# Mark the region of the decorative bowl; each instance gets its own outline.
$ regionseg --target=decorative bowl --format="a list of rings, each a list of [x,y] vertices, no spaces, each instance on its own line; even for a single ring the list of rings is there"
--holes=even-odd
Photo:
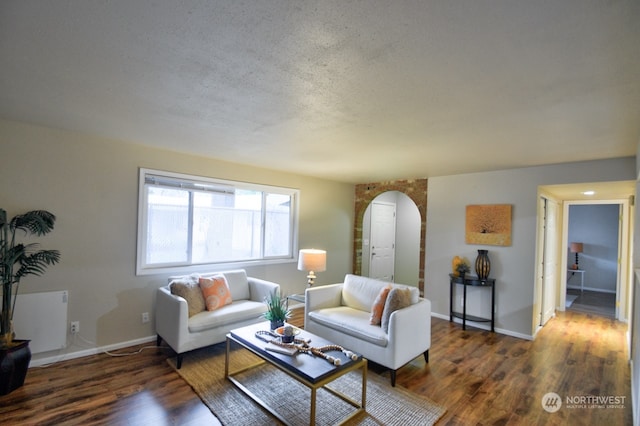
[[[284,328],[287,326],[282,326],[275,329],[274,332],[280,336],[284,336]],[[301,330],[301,329],[298,328],[293,326],[289,326],[293,328],[293,334],[294,336],[300,334]]]
[[[279,327],[275,330],[274,330],[276,334],[280,336],[281,341],[284,343],[293,343],[295,339],[295,336],[299,334],[301,330],[293,326],[287,325],[285,326]],[[285,335],[285,328],[289,326],[292,330],[292,334],[290,335]]]

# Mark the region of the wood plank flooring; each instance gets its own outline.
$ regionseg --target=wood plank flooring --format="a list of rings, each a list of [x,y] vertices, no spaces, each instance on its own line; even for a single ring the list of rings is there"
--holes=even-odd
[[[430,363],[419,357],[397,372],[397,385],[429,398],[449,409],[438,425],[631,425],[630,371],[625,350],[625,325],[610,319],[567,311],[552,319],[533,342],[471,328],[463,332],[460,326],[433,317]],[[186,383],[166,364],[166,358],[174,355],[170,349],[149,348],[130,356],[114,357],[104,354],[63,362],[44,368],[32,368],[23,387],[6,396],[0,396],[0,425],[215,425],[219,423]],[[563,399],[567,396],[625,396],[624,408],[561,408],[557,413],[548,413],[542,409],[541,396],[548,392],[557,392]],[[372,364],[371,371],[389,377],[389,372]],[[135,352],[141,348],[136,346],[119,352]]]
[[[446,406],[449,410],[439,424],[456,425],[480,424],[485,425],[632,425],[632,415],[630,381],[630,370],[625,345],[626,324],[604,317],[579,313],[565,312],[550,320],[533,342],[476,329],[461,330],[460,326],[434,319],[432,330],[432,347],[428,366],[418,358],[398,373],[398,384]],[[568,408],[565,403],[565,397],[590,396],[621,396],[625,398],[624,408]],[[541,398],[550,391],[560,395],[565,406],[555,413],[548,413],[542,407]]]

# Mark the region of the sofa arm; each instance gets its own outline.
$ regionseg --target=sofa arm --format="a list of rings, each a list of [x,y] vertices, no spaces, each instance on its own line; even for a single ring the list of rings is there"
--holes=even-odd
[[[305,292],[305,312],[307,313],[315,310],[324,308],[337,307],[341,305],[343,283],[334,284],[307,288]]]
[[[391,346],[396,353],[395,359],[403,359],[403,354],[414,354],[423,352],[429,348],[431,343],[431,304],[430,300],[421,298],[418,303],[396,311],[391,314],[389,323],[388,336]]]
[[[275,291],[279,291],[280,285],[273,282],[251,277],[247,277],[250,293],[251,300],[258,302],[264,302],[266,298]]]
[[[162,287],[157,290],[156,311],[155,317],[156,323],[156,333],[169,344],[174,350],[179,351],[181,346],[188,338],[188,305],[184,298],[171,294],[168,287]]]

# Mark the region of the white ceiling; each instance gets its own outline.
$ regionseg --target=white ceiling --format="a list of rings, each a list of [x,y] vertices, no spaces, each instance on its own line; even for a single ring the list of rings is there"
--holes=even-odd
[[[353,183],[443,175],[634,155],[640,136],[640,1],[558,0],[352,1],[76,0],[35,1],[4,0],[0,4],[0,117],[244,163]]]
[[[636,181],[620,181],[616,182],[600,182],[590,183],[568,184],[548,185],[542,186],[538,189],[560,201],[570,201],[587,202],[594,201],[600,203],[604,201],[616,201],[627,200],[631,196],[636,194]]]

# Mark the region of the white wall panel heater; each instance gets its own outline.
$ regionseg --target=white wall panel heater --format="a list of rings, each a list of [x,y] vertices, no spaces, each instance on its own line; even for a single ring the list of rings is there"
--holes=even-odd
[[[29,344],[32,354],[61,349],[66,347],[67,329],[68,291],[56,291],[54,292],[30,293],[19,293],[16,302],[13,321],[16,339],[32,340]]]

